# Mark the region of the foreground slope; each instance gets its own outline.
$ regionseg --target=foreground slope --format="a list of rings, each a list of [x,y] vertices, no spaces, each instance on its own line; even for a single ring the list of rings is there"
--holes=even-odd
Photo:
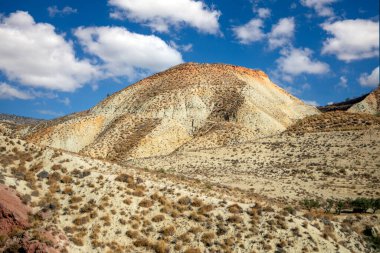
[[[17,192],[24,204],[30,205],[29,224],[17,227],[8,233],[1,228],[0,250],[23,252],[36,246],[48,248],[50,252],[238,252],[375,252],[371,245],[371,232],[378,224],[379,214],[358,215],[348,214],[335,215],[314,211],[301,210],[295,205],[285,206],[252,193],[216,184],[178,177],[165,173],[154,173],[134,167],[124,167],[114,164],[48,148],[43,148],[12,138],[0,136],[0,188],[12,188]],[[363,231],[368,231],[368,226],[370,233],[366,235]],[[5,218],[1,215],[0,222]]]
[[[184,145],[202,147],[212,147],[241,142],[281,132],[297,120],[306,116],[319,113],[317,109],[304,103],[286,92],[271,82],[266,74],[260,71],[222,64],[203,64],[187,63],[173,68],[145,79],[112,95],[88,111],[52,121],[36,128],[28,139],[36,143],[75,152],[79,152],[94,157],[118,160],[168,154]]]
[[[305,198],[317,198],[325,200],[329,198],[344,198],[366,196],[376,198],[380,198],[380,118],[374,116],[340,112],[333,112],[320,115],[308,117],[297,123],[284,133],[244,143],[215,148],[203,149],[188,147],[182,149],[170,155],[128,161],[128,164],[158,171],[165,171],[171,174],[184,176],[231,187],[236,187],[282,203],[296,203]]]

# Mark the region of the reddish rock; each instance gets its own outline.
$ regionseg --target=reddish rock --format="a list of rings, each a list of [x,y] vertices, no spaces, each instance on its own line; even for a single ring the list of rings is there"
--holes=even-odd
[[[9,233],[15,229],[24,229],[29,226],[28,219],[28,213],[32,210],[28,206],[24,205],[20,199],[15,193],[17,192],[10,188],[0,184],[0,235],[5,235]]]

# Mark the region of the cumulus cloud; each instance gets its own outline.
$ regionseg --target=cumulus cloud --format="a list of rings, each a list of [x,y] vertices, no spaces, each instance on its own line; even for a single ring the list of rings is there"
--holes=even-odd
[[[285,49],[280,52],[282,56],[277,60],[278,68],[280,72],[286,75],[296,76],[304,73],[307,74],[321,74],[325,73],[329,71],[329,65],[325,63],[315,60],[311,58],[312,54],[311,50],[307,48],[303,49],[292,48],[290,49]]]
[[[21,91],[5,83],[0,83],[0,99],[15,99],[13,98],[25,100],[34,98],[33,97],[33,96],[23,91]]]
[[[71,104],[71,100],[67,97],[66,97],[62,99],[58,99],[58,103],[59,102],[65,105],[65,106],[69,106]]]
[[[256,12],[258,16],[263,19],[267,18],[271,16],[271,10],[267,8],[259,8],[256,10],[254,10],[255,14]]]
[[[170,41],[169,43],[171,47],[172,47],[177,50],[184,52],[191,52],[193,49],[193,45],[191,43],[182,45],[180,44],[178,44],[174,41]]]
[[[360,85],[366,87],[375,87],[380,84],[379,79],[379,67],[378,67],[374,69],[371,74],[365,73],[364,73],[360,76],[359,81]]]
[[[289,17],[291,18],[284,18],[280,19],[278,23],[273,26],[271,31],[268,35],[268,38],[269,48],[272,49],[278,48],[290,44],[292,37],[293,39],[295,28],[295,22],[293,17]]]
[[[348,84],[348,81],[346,77],[345,76],[341,76],[340,79],[339,83],[338,84],[339,87],[346,88],[348,87],[347,82]]]
[[[168,32],[171,26],[180,27],[178,26],[186,25],[194,28],[203,33],[216,34],[220,33],[218,19],[221,14],[219,11],[211,9],[202,1],[188,0],[167,0],[163,1],[151,0],[108,0],[109,5],[115,7],[114,11],[111,13],[111,17],[118,19],[128,19],[132,21],[144,24],[150,27],[152,30],[160,32]]]
[[[145,35],[133,33],[122,27],[81,27],[75,30],[75,34],[81,44],[87,53],[97,57],[102,62],[98,64],[104,72],[106,77],[115,77],[124,76],[133,79],[139,76],[143,71],[144,74],[161,71],[172,66],[183,62],[181,54],[175,49],[156,36],[152,35]]]
[[[54,17],[58,15],[61,16],[69,15],[72,14],[77,13],[77,9],[75,9],[69,6],[65,6],[64,8],[60,9],[56,6],[49,6],[47,9],[50,17]]]
[[[241,26],[237,26],[232,28],[233,31],[235,36],[239,41],[240,43],[245,44],[249,44],[253,42],[259,41],[265,38],[265,35],[262,29],[263,27],[263,23],[261,19],[253,19],[248,22],[248,23]]]
[[[44,23],[36,23],[31,16],[26,12],[19,11],[11,14],[9,17],[2,18],[0,24],[0,71],[4,73],[8,79],[15,81],[26,86],[39,87],[55,90],[66,91],[73,91],[92,79],[96,73],[96,69],[88,62],[84,60],[80,60],[76,58],[71,43],[67,42],[63,37],[55,32],[52,25]]]
[[[338,0],[302,0],[300,1],[303,6],[314,9],[316,13],[320,16],[325,17],[330,17],[334,16],[334,11],[332,7],[330,5],[337,1]]]
[[[324,41],[322,52],[324,54],[331,54],[336,55],[338,59],[348,62],[355,60],[370,58],[379,56],[379,22],[369,20],[357,19],[355,20],[349,20],[337,21],[333,23],[326,23],[322,25],[322,28],[333,36]]]
[[[276,48],[282,47],[290,44],[292,39],[294,35],[295,27],[295,22],[293,17],[279,19],[277,24],[273,25],[271,31],[266,34],[263,30],[264,25],[262,19],[258,19],[256,18],[251,20],[246,24],[240,26],[236,26],[232,28],[234,34],[238,41],[242,44],[250,44],[254,42],[261,41],[267,39],[269,47],[272,50]]]

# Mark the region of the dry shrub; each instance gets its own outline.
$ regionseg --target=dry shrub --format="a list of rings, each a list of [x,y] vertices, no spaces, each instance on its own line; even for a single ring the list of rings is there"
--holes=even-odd
[[[200,249],[196,248],[189,248],[185,250],[184,253],[201,253],[202,251]]]
[[[84,216],[86,217],[82,217],[74,219],[73,222],[75,225],[80,226],[85,224],[89,222],[89,220],[90,220],[88,216]]]
[[[134,230],[128,230],[126,233],[127,236],[132,239],[135,239],[139,237],[139,232]]]
[[[170,226],[163,228],[160,232],[165,236],[172,236],[174,235],[176,230],[174,226]]]
[[[143,200],[139,203],[140,208],[141,207],[148,208],[152,206],[153,205],[153,201],[149,199],[145,199]]]
[[[199,208],[198,211],[199,214],[204,214],[209,212],[213,210],[214,208],[214,206],[210,204],[206,205],[205,205]]]
[[[230,216],[227,220],[228,222],[235,223],[241,223],[243,222],[243,218],[237,215],[234,215]]]
[[[143,237],[141,237],[139,238],[133,242],[134,246],[138,247],[142,247],[149,248],[151,247],[151,243],[150,242],[147,238]]]
[[[160,222],[164,220],[165,218],[165,216],[160,214],[155,216],[152,218],[153,223],[154,222]]]
[[[201,240],[206,246],[211,246],[216,236],[214,232],[207,232],[202,235]]]
[[[133,176],[131,176],[127,174],[123,174],[125,173],[119,175],[114,179],[117,181],[126,183],[131,184],[135,183],[134,182]]]
[[[73,237],[69,239],[76,245],[79,246],[83,246],[84,244],[82,238],[78,237]]]
[[[203,206],[203,202],[202,200],[198,198],[194,198],[192,201],[191,205],[194,207],[199,207]]]
[[[78,196],[73,196],[69,201],[70,204],[77,203],[82,201],[82,197]]]
[[[169,251],[169,247],[165,241],[159,240],[161,241],[156,242],[153,247],[156,253],[168,253]]]
[[[243,210],[238,204],[234,204],[232,205],[231,205],[227,208],[229,212],[235,214],[244,212],[243,211]]]
[[[186,196],[185,197],[181,197],[178,201],[179,204],[182,205],[190,205],[192,203],[191,198],[190,198]]]

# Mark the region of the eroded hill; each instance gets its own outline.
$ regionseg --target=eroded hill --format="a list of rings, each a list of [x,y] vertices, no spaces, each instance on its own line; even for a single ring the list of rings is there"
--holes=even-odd
[[[271,82],[266,74],[261,71],[228,65],[218,64],[201,64],[189,63],[183,64],[158,74],[151,76],[112,95],[88,111],[55,120],[37,127],[27,139],[33,142],[39,144],[81,153],[95,157],[118,161],[135,158],[169,154],[183,146],[214,147],[251,140],[256,138],[275,134],[283,131],[297,120],[307,116],[319,113],[317,109],[304,103],[286,92]]]

